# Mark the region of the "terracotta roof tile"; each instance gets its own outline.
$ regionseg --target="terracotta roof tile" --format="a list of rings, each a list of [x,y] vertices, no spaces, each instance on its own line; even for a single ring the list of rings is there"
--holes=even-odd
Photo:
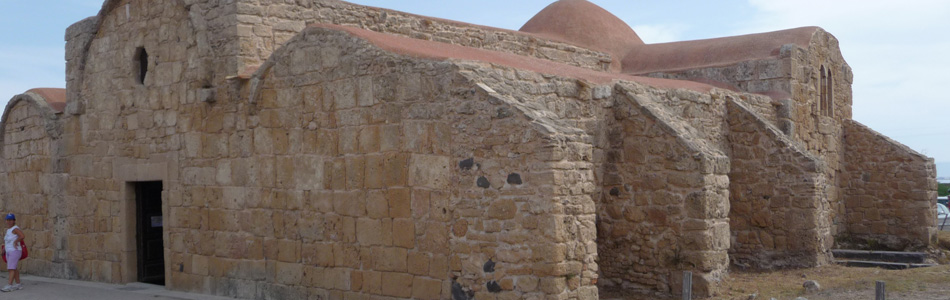
[[[744,61],[749,61],[778,56],[783,45],[792,44],[807,47],[818,27],[803,27],[799,28],[771,32],[719,38],[645,45],[633,48],[623,59],[622,68],[624,73],[633,74],[644,74],[661,71],[678,71],[706,67],[728,65]]]
[[[634,76],[616,73],[601,72],[554,62],[547,60],[506,53],[410,38],[387,34],[351,27],[329,24],[314,24],[310,26],[343,31],[363,39],[385,50],[396,53],[411,56],[430,59],[443,60],[453,59],[477,61],[496,64],[541,73],[588,80],[597,83],[606,83],[615,80],[624,80],[636,82],[662,88],[685,88],[704,92],[710,90],[712,86],[695,82]]]

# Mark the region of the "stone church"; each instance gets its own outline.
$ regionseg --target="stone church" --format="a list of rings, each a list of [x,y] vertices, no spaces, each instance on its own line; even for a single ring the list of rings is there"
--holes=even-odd
[[[66,29],[66,89],[33,89],[13,97],[3,112],[0,139],[0,200],[3,212],[16,212],[32,253],[22,267],[28,274],[115,283],[152,282],[177,290],[254,299],[594,299],[619,290],[662,296],[678,294],[683,271],[694,272],[694,295],[714,295],[730,267],[760,269],[813,266],[831,263],[830,249],[854,241],[901,249],[925,249],[934,243],[936,182],[934,161],[852,120],[852,73],[831,33],[815,27],[694,41],[645,44],[628,25],[598,6],[583,0],[557,0],[516,32],[329,0],[106,0],[99,13]]]

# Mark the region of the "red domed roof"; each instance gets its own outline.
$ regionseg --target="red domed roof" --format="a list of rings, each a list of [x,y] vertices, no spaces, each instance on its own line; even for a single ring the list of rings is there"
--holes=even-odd
[[[637,34],[623,21],[604,9],[586,0],[560,0],[551,4],[536,15],[523,26],[520,31],[536,34],[545,37],[572,43],[581,46],[611,54],[617,64],[633,46],[644,44]]]
[[[34,93],[38,95],[43,98],[51,108],[57,112],[63,112],[65,108],[66,104],[66,90],[61,88],[34,88],[27,91],[27,93]]]

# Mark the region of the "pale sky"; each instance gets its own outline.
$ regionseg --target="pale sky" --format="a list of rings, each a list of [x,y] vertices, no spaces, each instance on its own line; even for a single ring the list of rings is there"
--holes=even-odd
[[[950,0],[805,0],[787,1],[765,0],[690,0],[668,1],[644,0],[592,0],[632,26],[645,42],[652,43],[709,38],[770,31],[805,26],[820,26],[837,37],[843,54],[854,72],[853,101],[853,118],[922,153],[935,158],[940,176],[950,176],[950,94],[939,89],[950,85]],[[67,26],[86,17],[97,14],[103,0],[0,0],[3,13],[0,25],[0,106],[14,95],[35,87],[65,87],[64,33]],[[351,2],[460,21],[516,30],[552,0],[415,1],[357,0]]]

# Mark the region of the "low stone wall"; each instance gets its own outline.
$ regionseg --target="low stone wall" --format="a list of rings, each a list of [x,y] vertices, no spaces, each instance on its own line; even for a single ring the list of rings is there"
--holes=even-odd
[[[732,243],[730,258],[736,266],[767,269],[777,267],[809,267],[826,263],[833,240],[825,214],[827,210],[824,189],[828,182],[822,171],[821,161],[808,153],[773,126],[758,116],[739,101],[732,100],[727,103],[729,109],[728,116],[731,165],[729,190],[731,209],[729,214]]]
[[[612,60],[608,54],[556,41],[552,41],[525,33],[421,16],[395,11],[358,5],[335,0],[331,1],[312,0],[280,3],[254,0],[237,2],[238,38],[242,40],[240,54],[244,66],[260,65],[280,46],[310,23],[323,23],[343,25],[414,38],[510,53],[545,59],[595,70],[607,70]]]
[[[842,176],[844,198],[847,209],[847,222],[848,233],[841,238],[850,239],[873,248],[887,248],[897,250],[920,250],[935,243],[936,201],[937,187],[935,165],[933,159],[925,156],[855,121],[850,120],[844,123],[845,140],[845,171]]]

